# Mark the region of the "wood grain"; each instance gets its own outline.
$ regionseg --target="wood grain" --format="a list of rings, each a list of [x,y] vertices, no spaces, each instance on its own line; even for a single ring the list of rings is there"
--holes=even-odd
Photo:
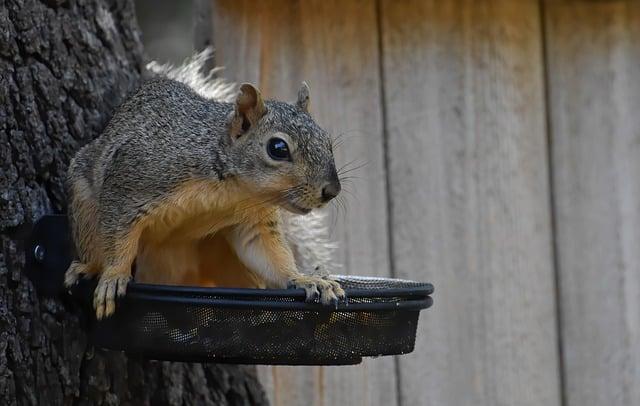
[[[553,168],[553,185],[556,214],[564,367],[567,405],[640,405],[640,114],[640,3],[636,1],[548,1],[545,5],[545,13]]]
[[[490,1],[382,1],[381,10],[383,43],[382,47],[391,205],[393,267],[397,276],[432,281],[436,288],[434,309],[422,315],[416,353],[399,359],[400,397],[403,405],[560,405],[559,363],[555,308],[542,51],[542,34],[538,1]]]
[[[214,14],[214,35],[218,63],[226,67],[225,76],[237,81],[256,82],[267,97],[293,101],[302,79],[307,81],[311,89],[311,110],[317,121],[334,135],[344,134],[345,141],[337,154],[338,166],[354,159],[367,164],[354,173],[358,178],[343,185],[356,196],[345,195],[349,200],[349,212],[336,214],[333,234],[340,245],[339,260],[346,265],[342,272],[363,275],[389,276],[388,239],[384,163],[377,27],[375,3],[370,1],[278,1],[262,2],[218,0]],[[352,367],[262,367],[260,372],[274,405],[310,404],[315,405],[396,405],[396,377],[393,357],[366,361],[363,365]]]

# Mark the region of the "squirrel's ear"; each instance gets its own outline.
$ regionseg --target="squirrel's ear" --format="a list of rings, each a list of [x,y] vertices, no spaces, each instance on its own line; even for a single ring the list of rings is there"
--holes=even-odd
[[[237,138],[257,123],[260,118],[266,113],[266,108],[260,93],[256,87],[248,83],[243,83],[240,87],[240,91],[236,99],[234,112],[231,124],[231,132],[233,137]]]
[[[302,82],[300,89],[298,90],[298,94],[296,103],[296,107],[301,111],[308,112],[309,105],[310,101],[309,92],[310,92],[309,87],[306,82]]]

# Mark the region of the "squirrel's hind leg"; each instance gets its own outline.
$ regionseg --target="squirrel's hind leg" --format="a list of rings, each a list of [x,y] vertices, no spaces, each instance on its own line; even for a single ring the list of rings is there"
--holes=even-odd
[[[65,274],[64,286],[68,288],[72,286],[82,277],[91,277],[100,271],[101,253],[99,249],[100,245],[97,204],[88,177],[89,168],[84,158],[80,156],[71,161],[68,180],[70,201],[68,211],[68,217],[78,259],[72,262]]]
[[[81,263],[88,264],[95,264],[100,263],[99,252],[98,248],[100,243],[98,218],[99,218],[97,202],[86,172],[89,171],[84,161],[83,157],[77,157],[72,162],[69,169],[69,174],[68,181],[70,200],[68,211],[68,216],[77,254]],[[81,271],[78,267],[77,271]]]

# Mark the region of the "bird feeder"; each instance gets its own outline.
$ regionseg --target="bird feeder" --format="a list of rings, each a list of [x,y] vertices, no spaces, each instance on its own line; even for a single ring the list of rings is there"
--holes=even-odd
[[[27,273],[40,293],[46,295],[70,294],[86,312],[89,337],[95,346],[125,352],[131,355],[152,359],[191,362],[208,362],[244,364],[333,365],[359,364],[363,357],[404,354],[413,351],[420,310],[431,307],[433,288],[431,284],[405,280],[371,277],[334,276],[346,291],[347,299],[335,307],[306,302],[304,289],[210,288],[129,283],[126,296],[120,298],[114,316],[97,321],[91,303],[96,281],[84,280],[67,292],[63,286],[64,274],[73,257],[73,247],[66,216],[44,216],[35,225],[27,245]]]

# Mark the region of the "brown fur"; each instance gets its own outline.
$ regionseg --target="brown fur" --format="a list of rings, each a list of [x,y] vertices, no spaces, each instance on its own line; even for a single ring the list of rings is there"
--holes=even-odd
[[[200,286],[248,287],[264,287],[266,282],[247,268],[238,258],[226,239],[225,227],[241,222],[259,223],[262,217],[267,216],[261,202],[267,198],[248,197],[241,192],[237,184],[199,181],[188,183],[173,193],[165,203],[152,212],[143,221],[144,227],[139,246],[136,278],[139,282]]]
[[[74,213],[79,225],[85,225],[87,233],[78,239],[84,244],[102,243],[107,257],[115,259],[109,263],[92,251],[87,257],[92,259],[83,269],[82,264],[75,262],[75,274],[94,274],[105,268],[102,278],[117,279],[122,283],[129,279],[132,263],[136,260],[136,279],[140,282],[200,286],[249,287],[263,288],[268,286],[285,287],[287,281],[296,275],[294,259],[282,235],[274,230],[274,224],[278,224],[278,210],[265,202],[273,196],[258,197],[247,193],[244,188],[235,181],[230,180],[223,183],[212,181],[192,181],[175,190],[165,201],[136,222],[125,236],[112,240],[114,245],[106,245],[110,240],[101,239],[98,232],[92,226],[95,222],[95,205],[92,199],[81,199],[82,193],[76,193]],[[253,225],[255,235],[260,237],[263,246],[274,263],[277,274],[267,280],[251,271],[241,262],[225,238],[225,228],[239,223]],[[98,318],[112,314],[115,309],[115,298],[106,300],[104,311],[98,313]],[[74,183],[77,191],[82,191],[82,179]],[[274,185],[279,188],[285,185]]]
[[[152,273],[136,273],[136,281],[143,283],[154,283],[174,285],[210,287],[265,288],[266,284],[260,277],[246,267],[238,258],[221,232],[193,242],[185,243],[178,247],[168,244],[166,249],[153,251],[148,254],[148,268],[157,271]],[[172,266],[173,269],[181,269],[181,272],[171,273],[156,272],[168,261],[181,267]],[[192,268],[188,268],[190,264],[194,264]]]

